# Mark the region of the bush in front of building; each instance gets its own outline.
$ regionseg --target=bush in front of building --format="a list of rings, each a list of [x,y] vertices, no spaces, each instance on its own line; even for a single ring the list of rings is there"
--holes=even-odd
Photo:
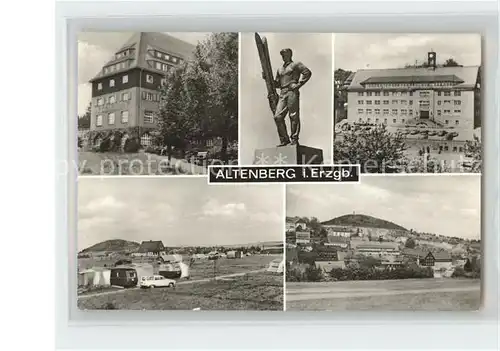
[[[362,268],[346,269],[338,268],[330,270],[330,277],[335,280],[339,281],[358,280],[381,280],[404,279],[434,278],[433,270],[429,267],[408,267],[404,266],[391,270],[382,270]]]
[[[135,138],[130,138],[126,140],[124,147],[124,152],[129,153],[133,153],[138,152],[141,147],[141,146],[137,139]]]

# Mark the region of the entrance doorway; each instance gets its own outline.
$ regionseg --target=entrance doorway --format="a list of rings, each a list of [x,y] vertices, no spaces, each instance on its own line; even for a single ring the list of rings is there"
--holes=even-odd
[[[427,110],[421,110],[420,113],[420,119],[429,119],[429,111]]]

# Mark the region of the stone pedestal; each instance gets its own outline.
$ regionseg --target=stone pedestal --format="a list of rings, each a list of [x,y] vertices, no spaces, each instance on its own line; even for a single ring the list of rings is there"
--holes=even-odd
[[[292,165],[323,164],[323,151],[320,149],[310,147],[303,145],[288,145],[288,146],[259,149],[255,150],[253,165]]]

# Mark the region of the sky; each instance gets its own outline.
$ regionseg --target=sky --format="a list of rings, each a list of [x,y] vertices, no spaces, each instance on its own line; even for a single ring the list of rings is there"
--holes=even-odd
[[[325,163],[330,163],[332,155],[332,135],[333,131],[332,120],[333,116],[332,109],[333,84],[332,75],[332,36],[328,34],[276,33],[258,33],[267,38],[272,68],[275,72],[283,62],[279,53],[282,48],[291,48],[293,52],[293,60],[303,62],[312,72],[312,76],[308,83],[300,89],[300,107],[301,129],[299,142],[303,145],[322,149]],[[240,155],[242,164],[252,164],[254,156],[255,149],[270,148],[279,144],[279,140],[272,114],[267,98],[267,91],[262,75],[262,71],[253,33],[241,33],[240,76]],[[286,120],[288,132],[290,134],[289,120],[287,115]]]
[[[434,176],[366,176],[357,184],[342,183],[333,185],[329,184],[293,185],[287,186],[287,216],[296,216],[317,217],[321,222],[351,213],[368,215],[393,222],[408,229],[440,235],[460,237],[470,239],[480,239],[480,187],[481,177],[477,175],[436,175]]]
[[[98,72],[102,69],[103,65],[109,61],[114,55],[133,34],[133,32],[80,32],[78,38],[78,115],[84,114],[88,105],[91,100],[91,86],[89,80],[96,76]],[[206,37],[208,33],[172,33],[168,32],[168,34],[195,45]]]
[[[206,177],[127,178],[80,178],[78,184],[78,251],[105,240],[118,239],[140,242],[144,240],[162,240],[165,246],[202,246],[246,244],[267,241],[279,241],[283,239],[284,217],[284,200],[283,187],[278,185],[208,185]]]
[[[447,59],[451,57],[464,66],[481,64],[481,38],[479,34],[378,34],[355,33],[357,34],[335,34],[334,41],[335,68],[340,68],[353,71],[366,68],[378,69],[403,67],[407,64],[415,64],[416,59],[421,63],[427,60],[427,52],[435,50],[438,64],[443,63]]]

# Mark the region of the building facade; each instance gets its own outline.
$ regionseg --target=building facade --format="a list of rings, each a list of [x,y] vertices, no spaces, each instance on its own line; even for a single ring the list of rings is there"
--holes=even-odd
[[[348,101],[347,124],[352,125],[372,125],[385,124],[390,132],[399,131],[407,135],[407,140],[424,140],[440,151],[461,152],[466,140],[473,140],[474,130],[480,126],[480,66],[457,66],[443,67],[436,64],[436,52],[428,52],[427,67],[415,67],[392,69],[363,69],[356,72],[348,84]]]
[[[194,46],[171,36],[160,33],[145,33],[141,32],[133,35],[102,68],[98,74],[90,81],[92,85],[91,122],[90,129],[93,133],[93,144],[98,143],[100,138],[107,133],[118,130],[125,131],[133,129],[137,130],[142,144],[146,146],[151,144],[152,138],[149,131],[155,127],[160,98],[159,89],[168,72],[175,67],[184,63],[192,54]]]

